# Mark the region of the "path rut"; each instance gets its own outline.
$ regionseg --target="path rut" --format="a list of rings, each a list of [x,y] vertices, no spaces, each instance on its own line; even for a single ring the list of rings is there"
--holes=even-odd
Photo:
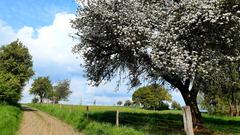
[[[74,131],[74,129],[70,126],[59,120],[58,119],[47,114],[38,110],[32,109],[28,107],[23,107],[24,112],[22,121],[20,129],[18,133],[18,135],[83,135],[82,133]]]

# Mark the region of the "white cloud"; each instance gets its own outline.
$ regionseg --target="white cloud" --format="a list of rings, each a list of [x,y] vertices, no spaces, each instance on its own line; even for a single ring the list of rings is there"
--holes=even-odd
[[[18,35],[20,40],[25,44],[28,46],[30,51],[33,56],[35,63],[33,64],[42,64],[46,62],[46,61],[51,62],[58,64],[71,64],[76,62],[76,60],[74,56],[71,51],[72,46],[77,43],[73,41],[73,40],[69,35],[74,33],[74,31],[71,27],[69,22],[71,21],[69,20],[74,18],[74,14],[57,14],[52,25],[48,26],[42,27],[36,30],[36,33],[37,37],[32,39],[34,30],[31,28],[25,27],[20,30],[19,29]]]
[[[6,44],[15,39],[16,39],[16,35],[14,31],[11,27],[6,25],[5,22],[4,22],[0,20],[0,46],[4,44]]]
[[[32,27],[26,26],[22,28],[15,32],[11,27],[0,21],[0,35],[5,35],[2,40],[1,44],[5,44],[9,43],[18,38],[23,44],[27,46],[30,52],[33,57],[34,64],[34,68],[37,76],[49,75],[54,84],[58,80],[66,78],[71,79],[71,89],[73,92],[70,97],[68,102],[63,103],[68,103],[79,104],[81,99],[83,104],[92,104],[93,100],[97,100],[97,104],[107,105],[111,105],[115,103],[119,100],[124,100],[129,99],[131,93],[126,93],[128,92],[123,90],[116,92],[114,91],[116,86],[115,83],[107,83],[106,85],[102,85],[98,87],[92,87],[87,85],[87,80],[82,77],[83,72],[80,65],[83,61],[75,58],[71,51],[73,45],[77,43],[69,35],[74,33],[74,31],[71,27],[70,23],[70,19],[74,18],[74,14],[57,13],[52,25],[42,27],[36,29]],[[33,96],[29,95],[29,90],[33,81],[30,81],[25,88],[23,92],[23,97],[21,102],[31,102]]]

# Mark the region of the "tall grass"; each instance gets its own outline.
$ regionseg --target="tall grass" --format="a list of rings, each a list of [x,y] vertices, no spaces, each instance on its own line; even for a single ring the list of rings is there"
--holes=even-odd
[[[58,105],[44,105],[34,104],[30,104],[30,106],[31,106],[38,109],[48,113],[62,120],[71,125],[76,129],[88,135],[145,135],[145,133],[133,128],[128,127],[124,126],[117,127],[113,125],[110,123],[103,122],[99,122],[92,120],[89,119],[88,121],[86,118],[86,112],[83,108],[79,107],[63,106],[62,107]]]
[[[31,104],[31,106],[39,109],[49,113],[74,126],[78,130],[83,132],[88,135],[137,135],[141,134],[148,135],[172,135],[185,134],[183,128],[183,120],[181,111],[168,110],[164,111],[152,111],[134,108],[123,107],[97,106],[90,106],[88,115],[87,116],[86,110],[86,106],[56,105],[47,105]],[[203,114],[204,130],[195,134],[200,135],[208,135],[215,134],[226,135],[240,135],[240,117],[232,117],[214,116]],[[116,127],[115,124],[116,110],[120,111],[119,115],[119,119],[120,127]],[[88,117],[88,121],[86,118]]]
[[[14,135],[16,134],[20,124],[22,113],[20,107],[5,105],[0,105],[0,135]]]
[[[204,114],[203,116],[204,124],[205,127],[212,130],[215,134],[219,134],[234,135],[240,135],[240,117],[238,116],[239,117],[224,116],[220,116]]]

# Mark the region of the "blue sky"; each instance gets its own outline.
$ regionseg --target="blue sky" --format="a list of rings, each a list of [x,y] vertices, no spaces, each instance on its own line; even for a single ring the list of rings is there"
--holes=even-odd
[[[71,27],[69,21],[75,17],[75,12],[77,8],[77,4],[72,0],[0,0],[0,7],[1,11],[0,18],[0,45],[7,44],[19,38],[28,48],[33,58],[35,74],[34,78],[40,76],[49,76],[54,85],[58,80],[67,79],[71,79],[71,85],[70,87],[73,92],[68,101],[63,103],[72,104],[92,104],[95,99],[98,105],[114,105],[117,101],[131,99],[131,96],[134,91],[133,90],[129,91],[127,86],[123,84],[120,86],[119,91],[115,91],[116,85],[116,79],[110,82],[103,84],[98,87],[93,87],[88,85],[88,81],[83,77],[84,71],[79,65],[84,63],[82,59],[72,54],[71,49],[74,45],[78,43],[79,41],[74,40],[69,36],[75,32]],[[30,102],[33,96],[29,94],[29,90],[33,81],[31,79],[24,89],[21,102]],[[178,92],[171,92],[174,100],[178,101],[183,105],[183,100]]]
[[[0,5],[1,12],[0,17],[1,20],[3,20],[13,27],[14,29],[18,29],[24,26],[31,26],[35,28],[43,26],[50,25],[52,22],[56,14],[60,12],[72,13],[74,14],[76,10],[77,6],[77,4],[73,1],[75,0],[1,0]]]

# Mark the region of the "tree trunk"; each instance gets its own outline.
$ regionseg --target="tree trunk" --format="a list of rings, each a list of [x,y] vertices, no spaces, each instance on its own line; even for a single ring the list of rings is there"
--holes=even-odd
[[[40,101],[41,105],[43,102],[43,98],[44,97],[40,96]]]
[[[184,90],[180,90],[180,91],[182,95],[186,105],[189,106],[190,106],[192,118],[193,123],[193,127],[196,128],[202,128],[203,126],[202,118],[201,113],[197,105],[197,93],[191,93],[191,91],[186,90],[182,91]]]
[[[163,76],[164,79],[179,90],[184,100],[186,105],[189,106],[190,106],[192,118],[193,124],[193,128],[202,128],[203,126],[202,117],[197,105],[197,95],[199,91],[199,90],[194,87],[193,84],[191,84],[191,80],[189,79],[186,80],[184,84],[181,80],[176,80],[176,78],[170,78],[167,76]],[[189,90],[190,83],[192,86],[193,86],[191,90]]]
[[[203,121],[202,123],[202,118],[201,113],[197,105],[196,99],[189,99],[191,100],[187,103],[185,104],[188,106],[190,106],[192,117],[193,124],[194,128],[202,127]]]
[[[236,98],[235,103],[236,115],[237,116],[239,116],[239,111],[238,104],[238,100]]]
[[[232,116],[233,116],[233,106],[231,102],[230,101],[229,107],[230,107],[229,111],[229,115]]]

